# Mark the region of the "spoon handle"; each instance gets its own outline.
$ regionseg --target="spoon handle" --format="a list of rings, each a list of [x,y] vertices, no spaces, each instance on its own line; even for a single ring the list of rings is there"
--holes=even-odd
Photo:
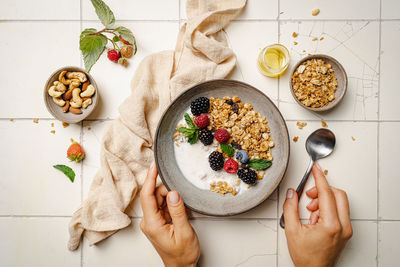
[[[305,185],[311,172],[312,168],[314,164],[314,160],[312,158],[307,169],[301,181],[296,190],[299,200],[301,196]],[[281,228],[285,229],[285,225],[283,213],[282,214],[280,220],[280,224]]]

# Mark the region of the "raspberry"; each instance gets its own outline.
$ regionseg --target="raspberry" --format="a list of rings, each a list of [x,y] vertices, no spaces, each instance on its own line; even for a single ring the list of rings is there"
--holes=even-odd
[[[209,109],[210,103],[209,99],[206,97],[199,97],[192,102],[190,106],[192,114],[195,115],[199,115],[202,113],[207,113]]]
[[[233,159],[229,159],[225,162],[224,166],[224,170],[228,173],[233,174],[237,172],[238,168],[238,163]]]
[[[107,55],[109,59],[110,60],[114,62],[118,62],[119,57],[120,59],[120,54],[117,50],[113,49],[114,50],[109,50],[107,54]]]
[[[209,156],[209,163],[212,170],[217,171],[223,168],[224,164],[224,159],[222,153],[221,153],[217,151],[213,151]]]
[[[132,46],[125,46],[127,47],[123,47],[121,50],[121,54],[126,58],[130,58],[131,57],[133,53],[133,49]]]
[[[208,114],[203,113],[201,114],[200,115],[195,117],[194,122],[199,128],[204,128],[208,126],[209,124],[209,119],[207,115]]]
[[[214,136],[217,141],[221,143],[226,143],[229,139],[230,136],[228,131],[226,129],[222,128],[220,129],[218,129],[214,134]]]
[[[213,141],[214,138],[212,132],[205,128],[199,131],[199,137],[198,137],[201,142],[205,145],[210,145]]]
[[[128,61],[124,58],[119,58],[118,61],[119,64],[125,67],[128,65]]]
[[[237,174],[238,176],[244,183],[249,184],[254,184],[256,181],[257,177],[257,173],[253,170],[246,168],[242,168],[238,170]]]

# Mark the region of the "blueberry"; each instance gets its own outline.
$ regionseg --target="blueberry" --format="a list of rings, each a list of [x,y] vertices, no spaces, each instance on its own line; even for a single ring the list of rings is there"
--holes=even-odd
[[[246,151],[244,150],[240,150],[236,152],[235,158],[239,160],[240,163],[247,163],[249,159],[249,157]]]

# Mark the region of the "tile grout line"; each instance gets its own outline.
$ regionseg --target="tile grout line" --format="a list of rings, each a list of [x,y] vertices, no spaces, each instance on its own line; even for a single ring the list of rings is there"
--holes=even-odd
[[[279,204],[280,194],[280,184],[277,188],[277,205],[276,203],[277,210],[277,214],[276,229],[277,227],[276,236],[276,267],[279,267],[279,226],[280,228],[279,221],[279,210],[280,202]],[[280,42],[280,0],[277,0],[278,4],[278,8],[277,13],[278,11],[277,18],[277,27],[278,33],[277,31],[278,45]],[[277,97],[278,98],[277,105],[279,110],[280,108],[280,77],[278,77],[277,82],[277,90],[278,88]]]
[[[83,198],[83,171],[84,173],[83,163],[81,163],[81,181],[80,179],[81,184],[80,193],[81,200],[81,204],[82,206]],[[82,6],[83,8],[82,0],[80,0],[80,30],[82,33],[83,27],[83,17]],[[79,248],[80,250],[80,267],[83,267],[83,237]],[[83,125],[84,121],[81,121],[80,138],[80,144],[82,144],[83,138]],[[80,66],[82,69],[82,60],[83,62],[82,55],[80,57]]]
[[[379,40],[379,48],[378,53],[379,51],[378,58],[379,62],[377,63],[379,64],[378,69],[379,73],[378,88],[378,101],[377,120],[378,118],[377,127],[377,216],[376,214],[377,222],[377,231],[376,236],[377,240],[376,245],[376,266],[378,267],[379,265],[379,239],[380,235],[379,230],[379,220],[380,208],[379,210],[380,202],[380,165],[380,124],[379,120],[381,119],[380,116],[380,100],[381,82],[380,84],[381,78],[381,51],[382,29],[382,0],[380,0],[379,3],[380,4],[379,11],[379,34],[378,32]]]

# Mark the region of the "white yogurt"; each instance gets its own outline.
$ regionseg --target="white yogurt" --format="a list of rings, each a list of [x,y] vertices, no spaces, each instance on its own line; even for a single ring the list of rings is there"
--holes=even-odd
[[[229,174],[222,169],[218,171],[211,170],[208,159],[210,154],[218,148],[219,144],[214,138],[214,142],[208,146],[204,146],[199,140],[193,145],[188,143],[187,140],[180,142],[174,146],[176,162],[181,171],[187,180],[200,189],[209,190],[211,182],[225,181],[236,190],[238,194],[248,190],[248,185],[241,181],[237,186],[238,174]],[[184,119],[177,124],[186,125]]]

